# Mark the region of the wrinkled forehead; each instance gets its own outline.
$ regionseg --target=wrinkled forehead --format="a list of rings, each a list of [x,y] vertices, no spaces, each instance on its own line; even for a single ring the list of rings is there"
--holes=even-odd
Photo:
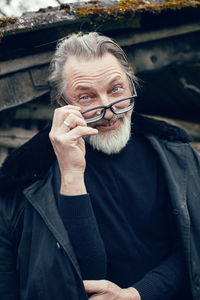
[[[126,73],[124,68],[115,56],[109,53],[107,53],[100,57],[93,57],[89,60],[81,57],[77,57],[73,56],[68,59],[65,63],[63,70],[63,79],[67,81],[70,81],[74,79],[83,78],[88,78],[96,80],[101,79],[101,77],[117,76],[120,77],[125,80],[126,76]]]

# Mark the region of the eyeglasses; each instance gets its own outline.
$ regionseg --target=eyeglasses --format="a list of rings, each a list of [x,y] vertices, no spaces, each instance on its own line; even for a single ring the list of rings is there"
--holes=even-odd
[[[133,89],[133,95],[129,97],[118,100],[106,106],[100,106],[89,109],[81,112],[87,124],[101,120],[104,116],[106,112],[107,109],[111,109],[112,112],[117,115],[122,114],[129,111],[129,110],[133,109],[134,105],[134,99],[137,95],[137,94],[134,83],[133,82],[131,78],[131,81]],[[69,104],[63,95],[60,95],[61,99],[65,102],[66,105],[70,105]]]

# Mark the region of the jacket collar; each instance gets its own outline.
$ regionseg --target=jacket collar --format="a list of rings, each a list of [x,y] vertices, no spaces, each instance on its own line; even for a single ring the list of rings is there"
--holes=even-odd
[[[52,124],[48,124],[46,127],[30,140],[8,156],[0,170],[0,183],[2,192],[9,190],[16,187],[25,187],[44,176],[55,159],[55,155],[49,138],[49,132]],[[165,122],[146,117],[135,112],[133,113],[133,130],[135,134],[152,135],[164,140],[182,142],[190,142],[191,140],[187,133],[181,129]]]

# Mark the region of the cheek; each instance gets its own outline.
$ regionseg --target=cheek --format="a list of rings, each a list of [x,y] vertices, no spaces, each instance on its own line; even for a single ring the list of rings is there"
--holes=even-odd
[[[132,119],[131,118],[133,111],[134,110],[131,110],[125,113],[125,114],[128,119]]]

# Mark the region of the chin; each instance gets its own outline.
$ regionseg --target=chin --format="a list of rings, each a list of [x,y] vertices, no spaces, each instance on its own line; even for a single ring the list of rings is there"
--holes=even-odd
[[[125,147],[129,140],[131,135],[131,115],[124,115],[121,119],[121,124],[115,130],[111,130],[106,132],[99,130],[98,134],[94,136],[89,136],[85,137],[85,140],[95,149],[109,155],[118,153]]]

